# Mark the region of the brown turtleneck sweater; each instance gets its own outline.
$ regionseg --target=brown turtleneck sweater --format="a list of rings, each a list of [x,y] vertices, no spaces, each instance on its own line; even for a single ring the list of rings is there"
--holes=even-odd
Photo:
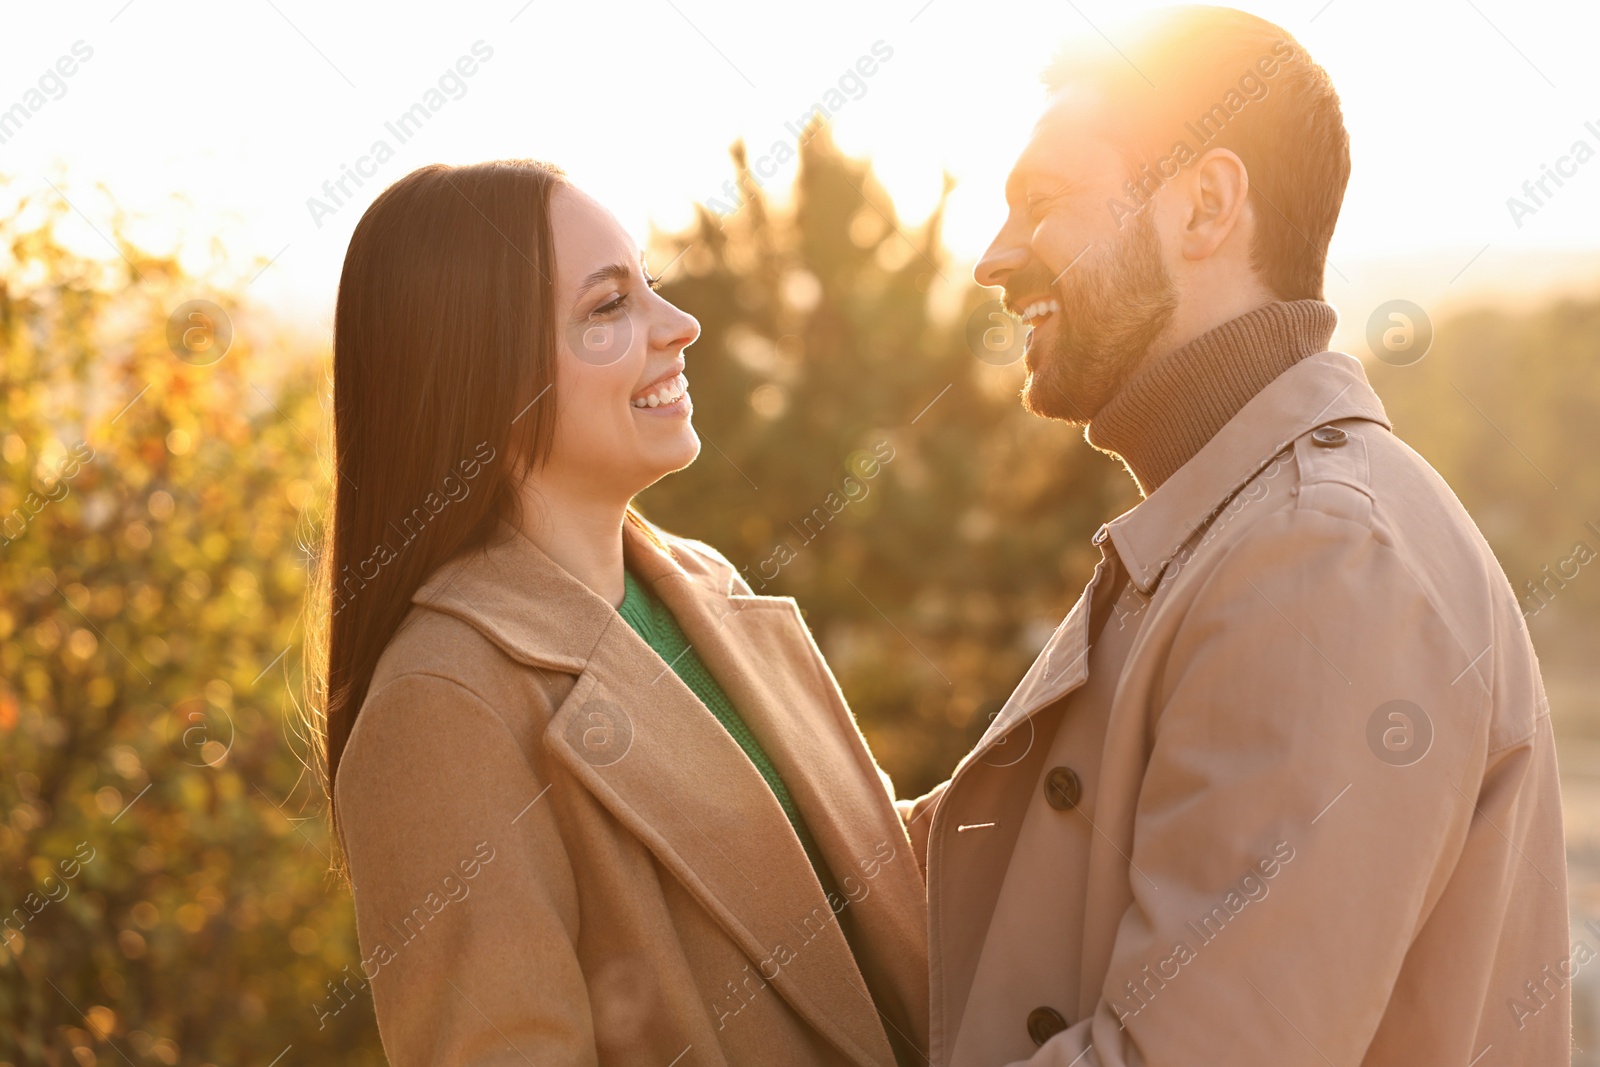
[[[1278,375],[1303,358],[1326,350],[1337,321],[1337,311],[1322,301],[1310,299],[1269,303],[1220,325],[1137,371],[1091,420],[1084,435],[1092,446],[1123,458],[1145,497],[1193,457],[1245,404]]]

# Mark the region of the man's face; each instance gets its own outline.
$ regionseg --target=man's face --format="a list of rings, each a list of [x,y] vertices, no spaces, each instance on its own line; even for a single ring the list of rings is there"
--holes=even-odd
[[[1101,132],[1101,102],[1091,91],[1070,86],[1054,94],[1007,181],[1008,218],[973,272],[980,286],[1003,286],[1005,307],[1031,327],[1025,345],[1028,378],[1023,391],[1024,404],[1035,414],[1085,425],[1130,376],[1171,321],[1178,295],[1166,270],[1154,218],[1156,200],[1134,215],[1111,207],[1113,199],[1131,209],[1137,203],[1124,187],[1130,176],[1127,164]]]

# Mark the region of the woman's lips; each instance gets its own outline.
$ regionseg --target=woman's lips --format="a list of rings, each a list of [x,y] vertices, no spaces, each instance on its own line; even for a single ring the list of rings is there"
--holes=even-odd
[[[685,376],[680,372],[655,383],[631,397],[631,403],[634,408],[648,409],[673,408],[679,406],[687,397],[688,384]]]

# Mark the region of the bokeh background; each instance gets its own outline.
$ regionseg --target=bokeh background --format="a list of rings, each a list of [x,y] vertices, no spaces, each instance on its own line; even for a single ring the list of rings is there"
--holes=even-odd
[[[229,8],[121,0],[62,11],[7,12],[18,32],[0,40],[0,922],[0,1064],[381,1064],[370,1000],[339,985],[358,959],[349,894],[331,872],[333,850],[300,716],[302,601],[327,495],[329,322],[340,257],[356,217],[384,185],[422,163],[530,154],[560,163],[636,231],[668,298],[697,315],[704,332],[689,354],[703,457],[640,499],[653,520],[714,544],[749,573],[784,548],[792,557],[763,591],[796,596],[881,761],[907,796],[932,787],[976,739],[1093,571],[1093,529],[1139,501],[1130,477],[1070,429],[1025,416],[1016,401],[1022,367],[981,339],[993,322],[969,269],[1001,216],[1000,183],[1041,101],[1035,77],[1056,41],[1073,34],[1114,46],[1112,3],[817,5],[762,13],[688,0],[643,0],[608,14],[543,2],[335,13],[285,0]],[[1584,51],[1600,36],[1600,16],[1557,4],[1243,4],[1281,23],[1327,66],[1345,97],[1356,168],[1328,275],[1343,348],[1361,357],[1399,432],[1446,476],[1487,536],[1527,611],[1554,712],[1566,805],[1574,940],[1599,946],[1600,821],[1600,163],[1576,158],[1600,150],[1600,79]],[[479,39],[495,52],[379,170],[334,203],[320,187],[338,180]],[[1373,352],[1368,328],[1401,298],[1416,305],[1425,355]],[[1575,979],[1575,1063],[1600,1064],[1600,971]],[[887,440],[894,451],[864,496],[830,513],[850,457]],[[1567,177],[1528,214],[1506,203],[1565,157]],[[880,41],[893,53],[869,77],[840,81]],[[61,56],[77,56],[74,73],[43,84]],[[197,327],[191,301],[221,309]]]

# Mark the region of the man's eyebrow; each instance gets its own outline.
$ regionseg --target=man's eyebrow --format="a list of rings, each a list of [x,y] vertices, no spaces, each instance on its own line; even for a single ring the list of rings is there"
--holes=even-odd
[[[1014,200],[1020,198],[1022,192],[1030,186],[1037,183],[1041,176],[1038,170],[1030,164],[1026,165],[1019,164],[1011,171],[1005,184],[1004,191],[1007,200]]]
[[[616,263],[598,269],[590,274],[581,282],[577,291],[580,296],[596,285],[604,281],[622,281],[631,276],[631,269],[628,265],[621,263]]]
[[[1081,169],[1075,160],[1061,166],[1051,167],[1044,160],[1024,157],[1012,169],[1005,185],[1005,194],[1008,200],[1021,195],[1024,190],[1040,187],[1054,189],[1066,186],[1076,187],[1081,184],[1082,176]]]

